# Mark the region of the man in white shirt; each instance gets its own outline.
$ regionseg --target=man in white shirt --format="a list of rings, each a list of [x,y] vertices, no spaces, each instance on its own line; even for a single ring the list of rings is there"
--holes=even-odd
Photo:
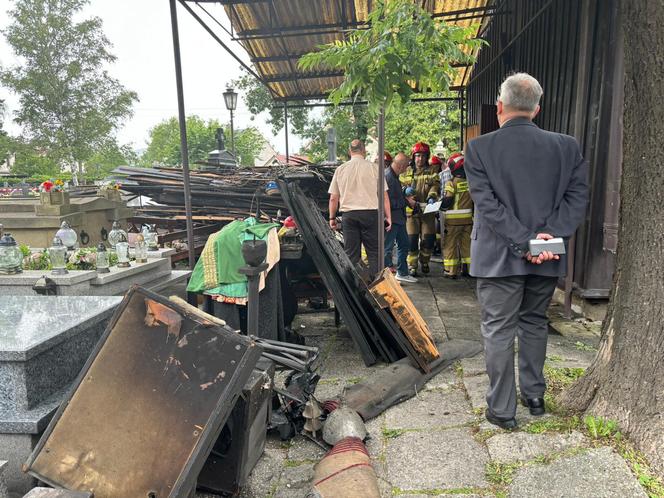
[[[336,219],[338,213],[343,213],[344,249],[354,266],[361,261],[361,248],[363,244],[368,258],[371,277],[375,277],[382,268],[382,264],[379,260],[378,239],[378,201],[377,188],[379,173],[379,166],[366,160],[366,152],[364,143],[358,139],[351,141],[350,152],[351,159],[336,169],[328,191],[330,195],[329,204],[329,219],[330,227],[334,230],[338,229]],[[387,184],[385,182],[383,200],[385,208],[386,230],[391,230],[391,215]]]

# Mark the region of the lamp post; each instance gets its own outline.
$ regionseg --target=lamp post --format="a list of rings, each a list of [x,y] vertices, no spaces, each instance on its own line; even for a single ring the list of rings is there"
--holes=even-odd
[[[234,158],[236,155],[234,140],[234,132],[233,113],[236,108],[237,104],[237,99],[238,95],[233,88],[228,87],[224,93],[223,91],[223,95],[226,108],[230,111],[230,122],[231,144],[231,148]]]

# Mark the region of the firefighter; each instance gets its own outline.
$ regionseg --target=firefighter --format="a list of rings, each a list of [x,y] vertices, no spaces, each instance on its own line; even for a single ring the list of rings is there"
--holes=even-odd
[[[429,164],[430,148],[426,143],[418,142],[412,147],[411,167],[407,172],[401,175],[400,179],[406,191],[406,195],[409,205],[406,209],[407,218],[406,223],[407,232],[409,237],[409,251],[407,259],[410,276],[417,277],[418,261],[423,274],[429,273],[429,262],[434,245],[436,233],[435,219],[436,213],[423,214],[423,206],[437,201],[440,193],[439,177],[436,169]]]
[[[445,224],[446,232],[443,243],[443,254],[444,276],[451,278],[456,278],[462,269],[465,275],[470,264],[470,247],[473,222],[473,205],[468,184],[463,166],[465,157],[460,153],[456,153],[449,158],[447,163],[453,178],[445,183],[441,207],[445,212]]]

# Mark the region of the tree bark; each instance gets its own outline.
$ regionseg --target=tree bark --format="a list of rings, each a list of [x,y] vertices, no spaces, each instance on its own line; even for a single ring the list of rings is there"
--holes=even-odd
[[[664,90],[664,29],[664,0],[621,0],[620,5],[624,34],[625,64],[625,86],[623,154],[619,239],[613,287],[598,354],[584,376],[561,396],[561,401],[573,409],[616,420],[635,445],[646,454],[653,466],[660,474],[664,474],[664,261],[664,149],[661,142],[664,132],[664,106],[661,101]]]

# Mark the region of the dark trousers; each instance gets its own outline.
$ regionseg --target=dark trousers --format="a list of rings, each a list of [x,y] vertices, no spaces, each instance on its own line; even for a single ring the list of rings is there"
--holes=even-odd
[[[344,248],[353,265],[357,265],[361,259],[361,248],[363,244],[366,251],[369,264],[369,270],[371,274],[371,278],[375,277],[381,269],[379,262],[378,235],[378,210],[353,210],[355,211],[344,212],[342,219],[342,226],[344,238]]]
[[[481,330],[484,341],[487,371],[490,383],[486,399],[489,408],[494,415],[501,418],[511,418],[515,416],[516,408],[516,389],[514,371],[514,339],[518,334],[519,342],[518,362],[520,391],[522,396],[528,398],[542,397],[546,388],[543,370],[546,353],[548,330],[548,319],[546,313],[556,286],[557,277],[547,277],[532,275],[493,278],[477,278],[477,294],[481,309]]]

